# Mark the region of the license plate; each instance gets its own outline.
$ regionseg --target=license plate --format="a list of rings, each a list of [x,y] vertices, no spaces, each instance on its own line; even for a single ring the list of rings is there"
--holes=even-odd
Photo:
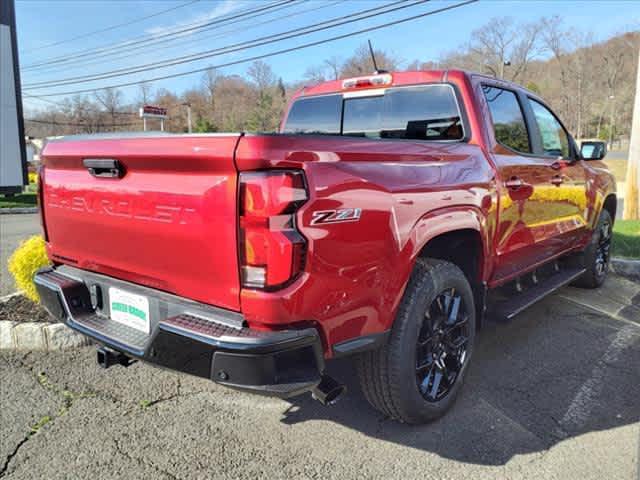
[[[134,294],[113,287],[109,287],[109,294],[111,319],[117,322],[149,334],[150,332],[149,309],[149,303],[147,298],[143,296]]]

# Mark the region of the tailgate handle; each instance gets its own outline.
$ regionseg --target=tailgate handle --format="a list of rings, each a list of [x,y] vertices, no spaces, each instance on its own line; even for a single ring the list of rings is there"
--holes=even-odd
[[[107,178],[121,178],[124,174],[124,167],[117,159],[84,159],[83,164],[94,177]]]

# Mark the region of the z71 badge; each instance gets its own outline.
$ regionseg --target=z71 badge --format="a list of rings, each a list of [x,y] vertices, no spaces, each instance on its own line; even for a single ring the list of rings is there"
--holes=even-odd
[[[310,225],[324,224],[350,222],[355,222],[359,221],[361,214],[361,208],[348,208],[346,209],[330,210],[313,212],[313,217]]]

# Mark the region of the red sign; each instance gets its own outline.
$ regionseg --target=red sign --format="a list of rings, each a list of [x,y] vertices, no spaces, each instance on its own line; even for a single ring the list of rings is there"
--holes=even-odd
[[[165,118],[167,115],[167,109],[162,107],[150,105],[145,105],[140,108],[140,117],[150,117]]]

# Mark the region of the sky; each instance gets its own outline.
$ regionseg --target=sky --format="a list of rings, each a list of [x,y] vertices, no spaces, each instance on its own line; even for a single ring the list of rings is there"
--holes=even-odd
[[[450,6],[463,0],[435,0],[338,27],[270,44],[134,74],[54,87],[42,85],[47,82],[126,69],[229,46],[377,7],[395,8],[400,5],[390,0],[288,0],[213,0],[84,0],[62,1],[16,0],[17,31],[24,101],[28,109],[37,109],[65,99],[65,95],[38,98],[28,97],[98,88],[215,66],[343,34]],[[617,33],[640,29],[640,1],[550,1],[481,0],[461,7],[390,27],[264,59],[285,82],[299,81],[308,67],[320,64],[329,57],[346,58],[369,38],[375,47],[391,52],[407,64],[413,60],[433,61],[469,40],[473,31],[485,24],[493,17],[510,17],[519,22],[531,21],[544,16],[559,15],[566,26],[593,32],[595,40],[603,40]],[[203,72],[190,75],[151,82],[152,89],[166,88],[179,93],[202,83]],[[224,74],[245,74],[249,62],[218,68]],[[139,89],[136,85],[121,88],[127,102],[136,101]],[[168,33],[215,21],[207,29],[186,31],[175,37],[166,37]],[[63,63],[41,65],[57,58],[75,56]],[[252,18],[228,18],[251,11]]]

